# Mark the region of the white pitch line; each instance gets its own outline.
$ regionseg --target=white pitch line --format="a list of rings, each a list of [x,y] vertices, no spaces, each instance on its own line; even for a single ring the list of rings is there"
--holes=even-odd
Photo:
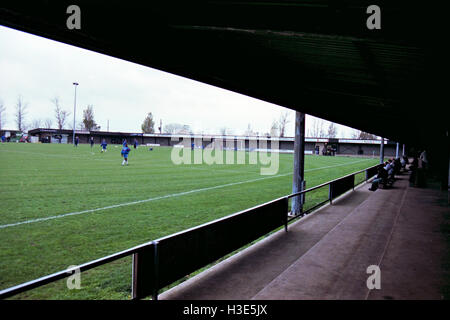
[[[337,167],[341,166],[345,166],[351,164],[353,164],[369,160],[373,160],[371,159],[362,159],[364,160],[353,161],[355,162],[344,163],[336,165],[323,167],[315,168],[304,170],[306,172],[318,170],[324,169]]]
[[[92,209],[76,212],[69,213],[60,215],[42,218],[35,219],[4,225],[0,225],[0,229],[19,225],[32,223],[60,218],[68,216],[78,215],[82,214],[111,209],[132,205],[139,204],[152,201],[181,196],[193,193],[210,190],[231,186],[263,180],[288,175],[293,173],[284,174],[255,179],[232,183],[210,187],[198,189],[172,194],[141,200],[119,204],[100,208]]]
[[[292,174],[292,172],[277,175],[254,179],[231,183],[210,187],[203,188],[172,194],[141,200],[130,202],[104,207],[75,212],[53,216],[42,218],[33,219],[15,223],[3,225],[0,225],[0,229],[16,226],[24,224],[28,224],[71,216],[117,208],[149,202],[164,199],[175,197],[182,196],[189,194],[221,188],[254,182],[269,179],[290,175]],[[364,159],[364,160],[331,166],[316,168],[305,170],[305,172],[347,165],[369,160],[370,159]]]
[[[94,159],[86,157],[75,156],[71,156],[56,154],[47,153],[31,152],[15,150],[3,150],[0,152],[11,152],[28,154],[44,156],[48,157],[52,157],[68,159],[75,160],[73,159],[90,160],[88,161],[93,160],[110,161],[116,162],[116,160],[102,159]]]

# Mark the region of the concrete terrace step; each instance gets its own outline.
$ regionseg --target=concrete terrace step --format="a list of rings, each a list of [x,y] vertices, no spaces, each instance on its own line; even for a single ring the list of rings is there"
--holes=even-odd
[[[160,295],[159,299],[220,300],[230,300],[234,299],[245,300],[251,299],[294,263],[338,224],[355,208],[372,195],[366,184],[362,188],[358,188],[348,196],[343,197],[334,202],[332,206],[326,206],[316,212],[290,225],[287,233],[282,230],[198,275]]]
[[[368,185],[364,185],[327,206],[289,226],[289,232],[280,231],[178,286],[160,295],[160,299],[242,300],[259,299],[283,300],[321,299],[439,299],[442,279],[441,259],[445,246],[439,228],[443,215],[449,207],[437,205],[437,190],[409,188],[408,176],[399,176],[392,189],[368,191]],[[381,290],[369,290],[366,285],[368,276],[367,267],[371,265],[378,265],[381,270]]]
[[[379,265],[386,249],[393,227],[399,212],[398,208],[404,200],[406,190],[407,180],[400,180],[395,183],[395,189],[385,190],[378,190],[349,214],[314,246],[254,297],[256,299],[366,299],[369,291],[366,284],[368,276],[366,272],[368,265]]]

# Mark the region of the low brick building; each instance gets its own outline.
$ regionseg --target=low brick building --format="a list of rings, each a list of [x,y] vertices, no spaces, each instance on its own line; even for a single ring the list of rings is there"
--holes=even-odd
[[[190,146],[193,142],[196,147],[207,147],[213,140],[221,140],[224,148],[241,149],[249,150],[256,149],[262,149],[274,147],[285,152],[293,152],[294,148],[294,137],[250,137],[240,136],[200,135],[181,135],[159,134],[151,134],[120,132],[92,131],[86,131],[76,130],[75,134],[79,139],[79,144],[90,143],[90,138],[93,137],[95,144],[100,144],[104,138],[108,144],[121,144],[125,138],[129,144],[133,144],[135,138],[139,145],[148,145],[173,146],[179,144],[185,139],[191,138]],[[305,138],[305,153],[322,155],[328,151],[332,150],[334,154],[339,155],[379,156],[381,140],[336,139],[326,138]],[[39,128],[28,131],[29,136],[36,136],[41,143],[72,143],[73,130],[64,130]],[[396,143],[391,141],[385,141],[385,156],[390,157],[395,156],[396,147]],[[275,140],[278,144],[278,148],[275,147]]]

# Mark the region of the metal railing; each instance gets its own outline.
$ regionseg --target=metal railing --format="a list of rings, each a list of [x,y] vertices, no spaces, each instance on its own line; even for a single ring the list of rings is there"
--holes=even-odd
[[[260,205],[166,237],[136,246],[126,250],[85,263],[74,268],[67,269],[27,282],[0,291],[0,299],[4,299],[45,285],[70,276],[76,268],[80,273],[128,256],[133,256],[132,293],[132,299],[140,299],[151,295],[156,300],[160,289],[209,264],[275,230],[284,225],[287,232],[288,222],[304,215],[327,202],[331,202],[337,197],[356,186],[354,182],[355,175],[365,172],[365,179],[358,183],[362,183],[375,175],[379,164],[345,176],[293,194],[288,195]],[[328,199],[288,220],[288,199],[299,196],[329,185]]]
[[[289,195],[286,197],[289,199],[300,196],[305,195],[309,192],[328,186],[328,195],[327,199],[318,203],[304,211],[296,215],[292,216],[288,221],[289,222],[305,215],[328,202],[332,203],[334,199],[340,196],[351,189],[354,190],[355,187],[363,183],[368,181],[369,179],[377,174],[377,170],[380,165],[378,164],[347,175],[324,183]],[[359,182],[355,184],[355,176],[362,173],[366,173],[364,179]]]
[[[67,269],[27,282],[5,289],[0,292],[0,299],[5,299],[20,293],[31,290],[70,276],[73,269]],[[109,263],[136,253],[144,248],[150,244],[146,243],[135,247],[95,260],[86,263],[78,266],[79,271],[83,272],[96,267]]]

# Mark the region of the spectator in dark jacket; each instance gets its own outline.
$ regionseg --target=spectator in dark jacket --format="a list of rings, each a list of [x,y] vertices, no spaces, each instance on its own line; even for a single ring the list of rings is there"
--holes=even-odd
[[[394,174],[398,175],[399,173],[400,175],[401,165],[400,158],[397,158],[393,161],[394,165]]]
[[[374,191],[377,190],[380,183],[384,183],[386,182],[388,178],[388,174],[386,170],[382,167],[384,166],[380,166],[379,168],[378,166],[378,172],[377,176],[372,182],[372,184],[370,188],[369,189],[370,191]]]
[[[409,168],[411,172],[409,180],[410,182],[410,184],[415,184],[416,180],[418,165],[418,160],[419,160],[417,156],[415,155],[411,164]]]

